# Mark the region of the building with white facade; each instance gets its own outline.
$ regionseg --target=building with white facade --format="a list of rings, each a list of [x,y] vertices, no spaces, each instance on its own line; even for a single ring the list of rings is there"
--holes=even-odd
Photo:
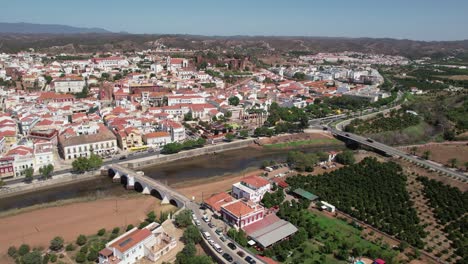
[[[34,147],[34,159],[35,167],[39,169],[40,168],[50,164],[54,165],[54,155],[53,151],[54,145],[50,142],[43,140],[35,142]]]
[[[161,148],[165,145],[172,142],[171,135],[170,133],[162,131],[157,131],[159,132],[154,132],[146,134],[143,137],[143,142],[147,145],[152,147]]]
[[[82,92],[83,88],[86,84],[86,83],[83,77],[75,76],[68,76],[70,77],[65,77],[52,80],[52,86],[56,93],[78,93]]]
[[[67,160],[82,157],[88,157],[93,153],[103,157],[117,153],[118,146],[116,137],[106,126],[99,124],[97,130],[90,130],[84,134],[77,131],[84,131],[82,130],[75,130],[71,128],[64,131],[59,137],[59,149],[63,158]]]
[[[251,201],[256,203],[260,202],[263,197],[265,193],[271,190],[271,185],[269,181],[261,177],[257,176],[251,176],[242,179],[241,181],[232,185],[232,194],[234,198],[241,199],[243,198]]]
[[[178,245],[175,239],[165,232],[164,228],[158,224],[153,223],[142,229],[134,228],[106,244],[106,248],[105,248],[99,252],[99,264],[132,264],[140,261],[144,258],[152,262],[155,262]]]

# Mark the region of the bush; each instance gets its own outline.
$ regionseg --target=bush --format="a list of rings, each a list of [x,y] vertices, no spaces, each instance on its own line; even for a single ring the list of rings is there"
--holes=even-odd
[[[99,230],[97,234],[98,236],[102,236],[105,235],[106,231],[103,227],[102,229]]]
[[[21,256],[23,256],[30,252],[30,246],[26,244],[22,244],[19,248],[18,250],[18,254]]]
[[[49,248],[54,251],[58,251],[62,249],[64,244],[64,239],[61,237],[58,236],[51,240]]]
[[[112,234],[118,234],[120,232],[120,228],[117,227],[112,230]]]
[[[80,252],[84,253],[84,254],[88,253],[88,246],[84,245],[85,246],[81,247]]]
[[[22,258],[22,263],[27,264],[37,264],[42,262],[42,260],[41,253],[37,251],[32,251],[34,252],[29,252],[25,254]]]
[[[127,226],[126,231],[127,232],[134,228],[135,227],[131,224]]]
[[[92,261],[93,262],[97,260],[98,256],[98,252],[94,250],[90,250],[90,252],[88,254],[87,259],[88,261]]]
[[[47,264],[49,261],[50,257],[47,253],[43,258],[42,260],[42,264]]]
[[[85,235],[79,235],[76,240],[76,244],[80,246],[83,246],[85,243],[86,245],[87,239]]]
[[[75,247],[74,245],[70,243],[70,244],[67,245],[65,249],[67,251],[72,251],[76,248]]]
[[[8,248],[8,255],[13,258],[16,257],[17,251],[16,247],[12,246]]]
[[[78,252],[78,254],[76,256],[75,261],[78,263],[82,263],[86,261],[86,254],[82,252]]]
[[[191,223],[192,225],[191,215],[191,211],[189,210],[184,210],[175,216],[175,222],[176,226],[181,227],[181,228],[189,226]]]
[[[140,223],[139,227],[137,228],[142,229],[148,225],[150,224],[146,221],[142,221],[144,222]]]
[[[55,254],[51,254],[50,256],[50,260],[53,264],[54,263],[57,261],[57,255]]]

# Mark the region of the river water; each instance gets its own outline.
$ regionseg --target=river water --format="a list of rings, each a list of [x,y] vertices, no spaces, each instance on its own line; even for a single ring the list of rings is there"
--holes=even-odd
[[[146,175],[170,185],[186,184],[192,181],[219,176],[227,176],[230,174],[236,174],[246,170],[260,167],[263,161],[269,160],[284,161],[288,151],[286,150],[271,150],[248,147],[245,148],[190,158],[142,169]],[[48,203],[68,199],[72,199],[86,197],[94,197],[99,198],[103,197],[124,195],[126,191],[121,185],[113,183],[109,178],[97,178],[91,180],[48,189],[1,199],[0,200],[0,211],[26,207],[43,203]],[[312,152],[334,150],[341,147],[336,146],[311,147],[301,150],[305,152]]]

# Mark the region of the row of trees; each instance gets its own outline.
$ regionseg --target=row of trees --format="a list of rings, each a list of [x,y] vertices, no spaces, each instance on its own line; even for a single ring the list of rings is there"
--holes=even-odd
[[[271,207],[280,205],[284,200],[285,198],[284,192],[282,188],[279,188],[278,190],[272,193],[268,192],[264,195],[261,201],[264,206],[268,208],[272,208]]]
[[[354,119],[350,124],[345,127],[345,131],[362,134],[367,134],[378,133],[386,131],[392,131],[401,130],[411,126],[417,125],[421,121],[418,116],[400,111],[391,111],[389,117],[384,117],[383,114],[378,114],[374,119],[368,120]]]
[[[54,170],[54,166],[51,164],[49,164],[39,168],[39,172],[43,180],[44,179],[48,179],[51,177]],[[31,166],[23,171],[25,176],[25,182],[28,183],[32,182],[34,174],[34,170]],[[1,183],[0,185],[1,187]]]
[[[202,138],[200,138],[196,140],[187,140],[182,143],[176,142],[171,143],[164,145],[163,150],[162,148],[162,153],[169,154],[177,153],[183,150],[197,148],[203,147],[206,142],[206,140]]]
[[[406,177],[402,172],[402,168],[394,162],[381,163],[374,158],[366,158],[359,163],[317,176],[299,176],[291,177],[286,180],[292,189],[301,188],[317,194],[324,200],[334,204],[338,209],[383,231],[399,238],[419,248],[424,246],[421,239],[426,236],[422,226],[420,226],[418,217],[406,189]]]
[[[101,167],[103,162],[102,158],[95,154],[91,154],[89,158],[85,157],[79,157],[72,162],[72,165],[73,171],[80,173],[84,173],[83,172],[95,170]]]

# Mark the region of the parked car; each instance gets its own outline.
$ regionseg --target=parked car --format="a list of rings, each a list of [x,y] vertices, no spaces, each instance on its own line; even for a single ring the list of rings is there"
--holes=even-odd
[[[226,238],[223,236],[221,236],[219,237],[222,242],[226,242]]]
[[[195,224],[198,226],[200,226],[200,224],[201,224],[199,220],[195,220]]]
[[[241,257],[244,257],[245,255],[245,253],[243,251],[239,250],[238,252],[237,250],[237,255]]]
[[[224,256],[222,257],[228,261],[228,262],[232,262],[233,260],[233,259],[228,253],[224,253],[222,256]]]
[[[223,251],[219,244],[215,243],[214,242],[213,246],[215,250],[219,253],[222,253]]]
[[[214,228],[215,226],[213,223],[209,222],[208,221],[208,225],[210,228]]]
[[[219,228],[215,230],[215,233],[219,235],[223,234],[222,233],[222,229]]]
[[[245,258],[245,261],[249,263],[250,264],[256,264],[256,262],[252,257],[248,256]]]
[[[127,158],[126,156],[122,156],[119,158],[119,160],[123,160]]]
[[[235,250],[237,249],[237,246],[231,242],[230,241],[227,245],[230,249]]]

